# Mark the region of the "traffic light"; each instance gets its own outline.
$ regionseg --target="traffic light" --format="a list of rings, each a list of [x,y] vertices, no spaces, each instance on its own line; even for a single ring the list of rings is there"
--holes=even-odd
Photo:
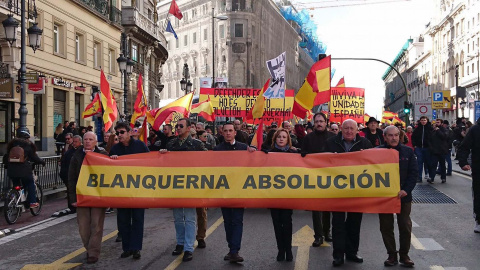
[[[404,113],[406,114],[410,114],[412,106],[412,103],[411,103],[407,101],[405,101],[404,104]]]

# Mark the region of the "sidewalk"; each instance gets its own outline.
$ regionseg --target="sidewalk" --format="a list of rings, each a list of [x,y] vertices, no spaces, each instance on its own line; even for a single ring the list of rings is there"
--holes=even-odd
[[[454,157],[452,157],[452,169],[454,172],[462,174],[467,176],[471,176],[471,171],[463,171],[457,163],[458,162],[457,160],[453,160]]]

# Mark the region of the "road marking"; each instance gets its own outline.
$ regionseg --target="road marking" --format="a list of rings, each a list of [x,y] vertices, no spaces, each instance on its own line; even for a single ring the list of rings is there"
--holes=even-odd
[[[298,248],[297,250],[294,270],[307,270],[309,265],[309,255],[311,244],[311,238],[313,234],[314,236],[314,232],[307,224],[305,226],[293,234],[292,239],[292,246],[297,246]],[[327,247],[331,246],[326,241],[320,246]]]
[[[417,249],[433,251],[436,250],[445,250],[441,245],[432,238],[417,238],[415,237],[416,244],[413,243],[413,241],[414,237],[412,233],[412,245]],[[417,245],[420,244],[422,248],[417,248]]]
[[[425,248],[422,243],[418,240],[414,234],[412,232],[411,237],[411,243],[414,248],[418,250],[425,250]]]
[[[412,225],[412,227],[420,227],[417,223],[412,220],[411,219]]]
[[[169,264],[164,270],[173,270],[177,268],[182,262],[183,257],[182,255],[178,255],[176,259]],[[223,222],[223,217],[220,217],[216,222],[207,229],[205,239],[219,227]],[[195,244],[194,246],[194,250],[196,248],[197,244]]]
[[[460,173],[454,172],[452,173],[458,176],[460,176],[469,180],[472,180],[471,176],[468,176]]]
[[[46,222],[42,221],[35,224],[33,224],[17,230],[16,229],[17,233],[4,237],[0,239],[0,245],[2,245],[14,240],[16,240],[28,235],[61,223],[71,219],[76,218],[76,214],[72,214],[74,215],[65,216],[60,218],[55,218],[50,220]]]
[[[50,264],[32,264],[26,265],[21,269],[24,270],[32,270],[36,269],[36,270],[40,269],[45,270],[43,269],[67,270],[83,264],[81,263],[65,263],[68,261],[80,255],[85,252],[86,252],[86,248],[81,248],[55,261]],[[115,230],[102,238],[102,243],[112,238],[117,235],[118,231],[119,230]]]

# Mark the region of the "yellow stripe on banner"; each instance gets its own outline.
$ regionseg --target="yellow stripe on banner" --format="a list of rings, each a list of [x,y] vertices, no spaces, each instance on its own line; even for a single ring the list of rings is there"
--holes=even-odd
[[[198,167],[194,168],[176,167],[163,168],[159,167],[131,167],[83,166],[77,186],[77,194],[91,196],[114,197],[159,198],[258,198],[266,199],[285,198],[348,198],[371,197],[395,197],[400,189],[400,183],[398,174],[392,175],[388,173],[398,171],[398,164],[376,164],[352,166],[343,166],[317,169],[294,167],[288,169],[276,167]],[[280,174],[287,171],[289,174]],[[371,174],[367,172],[377,172]]]

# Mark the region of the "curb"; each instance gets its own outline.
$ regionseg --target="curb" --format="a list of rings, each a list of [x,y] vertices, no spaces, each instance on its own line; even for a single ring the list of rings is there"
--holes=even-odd
[[[471,177],[471,173],[463,171],[464,170],[459,170],[453,169],[454,172],[467,176]]]
[[[15,232],[15,230],[13,229],[2,229],[4,230],[0,230],[0,238],[2,238],[6,236]]]

